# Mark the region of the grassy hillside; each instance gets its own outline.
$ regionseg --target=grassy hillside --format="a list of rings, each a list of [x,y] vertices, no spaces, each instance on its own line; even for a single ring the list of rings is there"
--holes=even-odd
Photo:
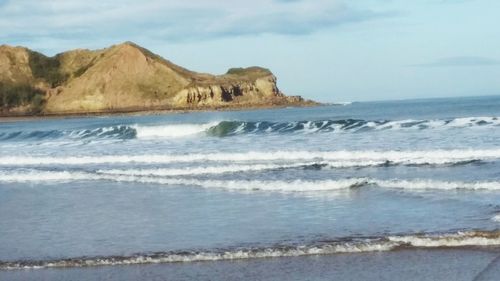
[[[48,83],[52,87],[56,87],[61,85],[68,79],[69,75],[61,71],[61,64],[60,60],[59,55],[54,57],[48,57],[44,55],[37,52],[30,51],[29,58],[29,64],[31,71],[33,75],[36,79],[40,79]]]
[[[136,111],[163,109],[189,109],[268,106],[307,104],[301,99],[288,97],[279,91],[274,75],[267,69],[259,67],[233,68],[223,75],[216,75],[194,72],[177,65],[131,42],[124,43],[99,50],[87,50],[81,49],[65,52],[52,57],[21,47],[0,46],[0,111],[1,115],[18,114],[63,114]]]
[[[39,114],[43,109],[45,92],[39,89],[37,89],[28,84],[20,85],[7,85],[1,82],[0,83],[0,107],[7,110],[18,107],[27,107],[29,112],[33,114]]]

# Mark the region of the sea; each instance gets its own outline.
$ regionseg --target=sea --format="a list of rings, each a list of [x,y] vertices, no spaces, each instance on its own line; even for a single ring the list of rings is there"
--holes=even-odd
[[[149,115],[124,115],[0,121],[0,280],[500,280],[500,97],[476,97],[345,103],[313,107]]]

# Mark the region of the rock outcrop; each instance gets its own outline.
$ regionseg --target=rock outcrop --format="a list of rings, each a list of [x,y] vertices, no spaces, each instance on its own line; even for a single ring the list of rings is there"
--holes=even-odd
[[[49,57],[22,47],[0,46],[0,104],[2,115],[35,114],[69,114],[104,113],[169,109],[203,109],[236,108],[299,105],[314,105],[313,101],[306,101],[299,97],[287,97],[278,89],[275,76],[267,69],[256,67],[230,69],[225,75],[213,75],[194,72],[176,65],[131,42],[127,42],[105,49],[92,51],[88,50],[75,50]]]

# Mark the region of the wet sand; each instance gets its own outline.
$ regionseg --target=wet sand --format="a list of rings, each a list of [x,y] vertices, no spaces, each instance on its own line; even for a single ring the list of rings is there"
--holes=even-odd
[[[202,262],[148,265],[91,267],[85,268],[68,268],[0,271],[0,280],[298,280],[430,280],[499,280],[500,274],[500,248],[495,248],[483,249],[462,249],[402,250],[391,252],[380,252],[356,254],[344,254],[325,256],[294,257],[212,262]]]

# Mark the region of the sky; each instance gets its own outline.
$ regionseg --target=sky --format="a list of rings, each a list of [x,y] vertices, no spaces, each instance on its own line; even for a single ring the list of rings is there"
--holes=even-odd
[[[222,74],[232,67],[262,66],[268,68],[277,76],[280,89],[288,95],[298,95],[324,102],[361,101],[462,96],[500,95],[500,1],[494,0],[258,0],[247,1],[207,0],[141,0],[0,0],[0,44],[19,45],[50,55],[76,48],[100,49],[126,41],[132,41],[180,65],[195,71]]]

